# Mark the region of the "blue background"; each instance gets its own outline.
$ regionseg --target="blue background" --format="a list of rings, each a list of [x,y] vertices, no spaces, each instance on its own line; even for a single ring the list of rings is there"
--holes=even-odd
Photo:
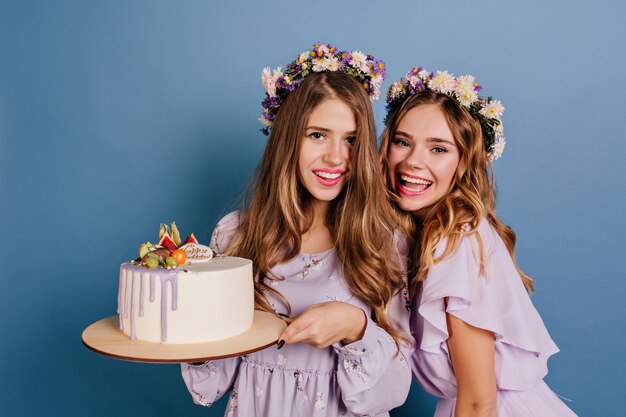
[[[119,263],[135,256],[139,242],[156,239],[159,223],[176,220],[184,234],[193,231],[205,243],[216,220],[235,206],[259,159],[266,139],[258,131],[262,88],[259,75],[262,67],[284,65],[316,41],[331,42],[341,49],[361,50],[386,60],[389,69],[385,89],[414,65],[475,75],[487,94],[504,101],[508,148],[495,166],[499,193],[499,215],[518,232],[518,263],[537,280],[533,300],[562,352],[550,359],[549,385],[581,416],[624,416],[626,381],[624,234],[626,125],[625,108],[625,1],[520,1],[510,4],[499,1],[322,1],[310,2],[288,1],[74,1],[0,1],[0,221],[3,240],[0,303],[0,416],[221,416],[225,400],[206,410],[193,404],[180,378],[178,366],[141,364],[112,360],[85,349],[79,337],[88,324],[115,313]],[[392,416],[430,416],[435,401],[414,385],[409,401]],[[379,130],[382,125],[384,102],[374,103]]]

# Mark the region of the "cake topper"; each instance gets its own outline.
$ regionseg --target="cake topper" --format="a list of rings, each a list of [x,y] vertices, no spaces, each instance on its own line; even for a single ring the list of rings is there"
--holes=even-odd
[[[170,226],[163,224],[160,225],[159,238],[159,242],[155,245],[149,242],[144,242],[140,245],[139,252],[139,258],[132,261],[133,264],[145,266],[149,269],[155,269],[160,266],[167,269],[172,269],[178,267],[186,262],[190,263],[195,262],[204,262],[210,260],[213,255],[212,250],[200,244],[192,232],[183,242],[180,237],[180,233],[174,221]]]

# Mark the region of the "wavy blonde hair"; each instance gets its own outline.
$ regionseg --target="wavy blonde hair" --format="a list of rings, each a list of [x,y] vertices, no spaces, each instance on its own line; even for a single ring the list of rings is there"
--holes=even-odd
[[[342,264],[346,282],[351,291],[371,307],[374,321],[397,341],[406,339],[391,323],[386,310],[393,295],[403,287],[404,281],[394,240],[393,208],[386,197],[384,181],[380,174],[377,155],[376,132],[371,105],[365,89],[351,76],[338,72],[323,72],[309,75],[299,87],[287,97],[275,119],[265,150],[255,176],[249,186],[238,228],[227,248],[226,254],[252,259],[255,276],[255,300],[258,308],[272,312],[266,294],[272,293],[284,302],[291,314],[290,303],[278,291],[269,285],[269,281],[283,279],[272,273],[272,268],[297,256],[300,252],[302,235],[310,228],[313,220],[313,199],[299,181],[298,168],[299,152],[309,117],[314,108],[327,99],[336,98],[346,103],[354,112],[356,123],[356,139],[352,149],[352,161],[344,189],[330,204],[325,222],[329,229]]]
[[[485,149],[480,124],[453,99],[442,93],[427,90],[410,97],[394,112],[390,114],[387,126],[382,136],[380,158],[389,198],[397,202],[400,198],[393,190],[389,172],[388,155],[390,144],[400,120],[412,109],[420,105],[431,104],[437,105],[442,110],[453,136],[460,155],[459,163],[454,176],[452,189],[448,194],[430,208],[419,221],[412,216],[396,207],[401,226],[407,234],[415,237],[412,245],[414,249],[409,268],[413,277],[410,287],[411,296],[415,295],[418,282],[424,280],[430,267],[440,262],[455,251],[463,235],[475,234],[479,245],[481,273],[485,268],[485,258],[482,240],[476,231],[482,218],[486,218],[494,228],[503,241],[512,258],[521,279],[528,292],[533,291],[533,280],[520,269],[515,260],[514,254],[516,237],[512,229],[500,221],[495,214],[496,193],[491,162]],[[447,247],[440,257],[434,258],[435,248],[444,238],[448,239]]]

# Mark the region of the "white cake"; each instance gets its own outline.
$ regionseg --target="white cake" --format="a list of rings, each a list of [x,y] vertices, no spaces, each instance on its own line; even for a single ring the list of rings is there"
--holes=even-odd
[[[244,332],[250,328],[253,320],[254,298],[252,264],[251,260],[234,257],[216,257],[207,262],[188,264],[170,270],[163,268],[149,269],[144,266],[125,263],[121,265],[118,296],[118,309],[120,329],[132,339],[156,343],[179,344],[210,342],[235,336]]]

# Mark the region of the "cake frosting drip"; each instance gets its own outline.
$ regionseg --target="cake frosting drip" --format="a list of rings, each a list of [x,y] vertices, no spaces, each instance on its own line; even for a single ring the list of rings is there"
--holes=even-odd
[[[232,337],[245,331],[252,325],[254,302],[254,294],[252,274],[252,261],[234,257],[219,257],[194,265],[185,265],[184,269],[152,269],[127,263],[121,265],[119,279],[118,304],[119,329],[133,340],[140,340],[156,343],[199,343]],[[222,317],[228,317],[229,321],[224,321]]]
[[[154,273],[127,268],[121,268],[120,273],[120,290],[118,296],[118,310],[120,330],[124,331],[124,319],[130,319],[130,336],[132,340],[136,340],[136,317],[143,317],[145,310],[145,302],[146,296],[145,291],[146,281],[149,281],[149,302],[154,302],[156,297],[156,283],[158,282],[160,286],[161,324],[161,342],[167,342],[167,324],[168,310],[175,311],[178,306],[178,278],[179,270],[160,270]],[[136,280],[139,280],[139,297],[135,297]],[[171,290],[171,302],[168,309],[168,286]],[[139,303],[139,309],[138,314],[135,314],[137,307],[137,300]]]

